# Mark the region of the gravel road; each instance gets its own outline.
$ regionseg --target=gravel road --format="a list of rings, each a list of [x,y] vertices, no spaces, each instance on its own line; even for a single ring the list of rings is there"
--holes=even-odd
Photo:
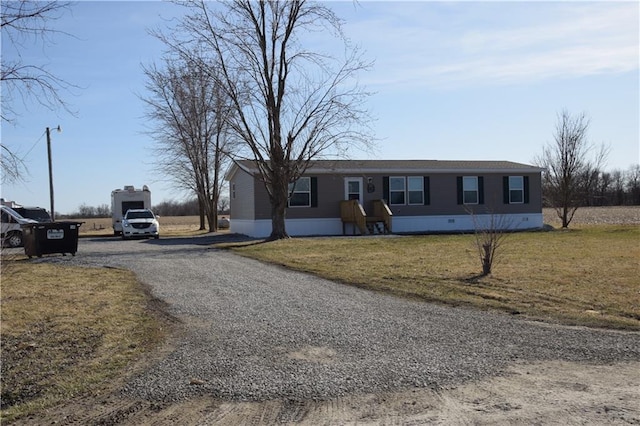
[[[39,262],[62,262],[67,264],[122,267],[133,270],[142,281],[150,285],[154,295],[169,303],[170,313],[179,319],[178,334],[169,351],[126,385],[123,391],[128,397],[168,403],[205,395],[233,401],[262,401],[276,399],[307,400],[335,398],[350,394],[379,393],[418,387],[435,390],[499,376],[512,366],[545,362],[577,362],[594,365],[640,361],[640,334],[543,324],[508,315],[441,306],[389,296],[344,285],[208,248],[216,236],[132,241],[113,239],[81,239],[76,257],[53,257],[33,260]]]

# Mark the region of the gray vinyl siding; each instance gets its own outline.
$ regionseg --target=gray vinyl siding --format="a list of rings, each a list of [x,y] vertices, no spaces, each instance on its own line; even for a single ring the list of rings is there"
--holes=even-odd
[[[266,219],[271,220],[272,217],[271,212],[271,204],[269,198],[268,193],[262,180],[257,175],[254,181],[255,201],[255,219],[258,220]]]
[[[540,185],[540,174],[525,174],[529,179],[529,204],[503,204],[503,174],[453,174],[428,174],[430,183],[430,205],[399,205],[389,206],[394,216],[449,215],[459,215],[468,213],[466,207],[471,207],[480,213],[486,213],[487,208],[496,214],[513,213],[540,213],[542,208],[542,201]],[[317,175],[318,207],[299,207],[287,209],[287,218],[295,219],[308,218],[330,218],[340,217],[340,203],[345,197],[344,181],[348,177],[362,177],[364,189],[363,196],[363,207],[368,214],[372,214],[373,209],[372,204],[373,200],[386,199],[383,188],[383,178],[389,175],[383,174],[360,176],[352,174],[336,175]],[[472,206],[457,205],[457,176],[484,176],[484,204]],[[255,211],[264,212],[255,218],[270,219],[270,208],[266,192],[262,187],[265,196],[256,196],[257,204],[259,199],[263,206]],[[371,193],[367,191],[367,181],[371,177],[375,190]],[[425,176],[423,175],[394,173],[393,176]],[[314,176],[312,173],[304,176]],[[512,174],[520,176],[524,174]]]
[[[230,182],[230,215],[232,219],[254,220],[255,215],[255,179],[250,174],[239,168]]]

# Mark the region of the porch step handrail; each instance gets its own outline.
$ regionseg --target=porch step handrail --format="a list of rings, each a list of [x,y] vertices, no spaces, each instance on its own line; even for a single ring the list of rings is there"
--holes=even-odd
[[[344,223],[352,223],[356,225],[362,235],[367,234],[366,219],[366,214],[362,206],[358,200],[345,200],[340,202],[341,213],[341,217],[343,224],[343,235],[344,233]]]
[[[344,225],[348,223],[354,224],[358,229],[362,235],[372,233],[376,223],[382,223],[384,230],[379,230],[386,234],[392,232],[392,212],[384,200],[373,200],[373,206],[374,214],[370,216],[367,215],[363,207],[358,200],[346,200],[340,202],[341,216],[343,227],[343,235],[346,231]]]
[[[392,218],[393,214],[390,209],[385,200],[382,199],[378,200],[374,200],[373,202],[374,216],[382,219],[383,224],[384,222],[385,232],[388,233],[392,233]]]

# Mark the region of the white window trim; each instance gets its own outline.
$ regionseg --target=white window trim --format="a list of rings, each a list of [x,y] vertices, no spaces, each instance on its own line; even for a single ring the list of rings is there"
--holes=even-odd
[[[463,195],[462,193],[463,204],[468,205],[478,205],[479,203],[479,183],[478,176],[463,176],[462,181],[462,189]],[[469,190],[465,188],[465,184],[466,180],[470,179],[471,178],[475,179],[476,184],[474,190],[469,189]],[[474,202],[467,202],[466,200],[465,193],[467,192],[475,192],[476,194],[476,201]]]
[[[389,179],[389,205],[397,206],[398,205],[406,205],[408,200],[407,199],[407,193],[406,195],[407,187],[407,181],[405,176],[390,176]],[[391,180],[394,179],[402,179],[403,181],[403,189],[402,191],[398,190],[392,190],[391,187]],[[404,196],[404,202],[402,203],[393,203],[391,202],[392,198],[391,194],[394,193],[400,193],[398,192],[402,192]]]
[[[524,177],[522,176],[509,176],[509,204],[524,204]],[[511,180],[513,178],[518,178],[520,179],[521,187],[518,189],[512,189]],[[512,201],[511,195],[512,191],[520,191],[521,193],[521,201]]]
[[[312,198],[311,189],[311,178],[307,176],[306,176],[298,178],[293,184],[293,190],[290,194],[288,201],[288,207],[291,208],[310,208],[311,206],[311,196]],[[308,201],[309,199],[308,205],[291,205],[291,199],[295,193],[305,193],[309,194]],[[309,185],[308,183],[309,190],[307,191],[297,191],[296,192],[295,187],[298,181],[303,180],[301,179],[306,179],[309,181]]]
[[[425,198],[424,189],[424,177],[422,176],[408,176],[406,180],[406,201],[408,205],[424,205]],[[422,195],[422,201],[418,203],[413,203],[411,202],[410,193],[413,192],[418,192],[418,190],[410,190],[409,185],[409,180],[412,179],[418,179],[420,182],[421,189],[420,191]]]

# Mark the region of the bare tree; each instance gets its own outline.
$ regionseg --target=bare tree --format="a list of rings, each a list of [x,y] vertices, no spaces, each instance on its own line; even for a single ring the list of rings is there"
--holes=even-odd
[[[624,205],[624,197],[625,193],[624,188],[624,174],[620,169],[616,169],[611,173],[612,177],[612,194],[611,196],[613,205]]]
[[[626,184],[628,196],[628,204],[633,205],[640,205],[640,164],[636,164],[631,166],[626,173]]]
[[[573,117],[567,110],[563,110],[558,116],[553,142],[544,147],[542,156],[535,159],[536,163],[546,169],[543,175],[543,191],[546,204],[554,208],[562,223],[563,229],[568,227],[578,207],[582,205],[589,188],[593,187],[593,181],[598,175],[608,155],[608,148],[603,145],[597,149],[587,138],[589,120],[584,113]]]
[[[76,87],[48,71],[44,65],[24,62],[21,52],[26,42],[35,39],[41,39],[43,43],[47,42],[49,37],[58,32],[50,26],[51,21],[58,20],[70,6],[70,2],[58,1],[45,1],[18,0],[0,2],[1,13],[2,57],[0,68],[0,80],[2,84],[1,111],[0,116],[2,123],[13,123],[17,121],[15,102],[19,100],[25,105],[32,100],[52,110],[61,107],[69,111],[69,106],[60,95],[61,91]],[[0,164],[2,168],[3,181],[13,182],[21,177],[25,168],[21,159],[5,145],[1,144]]]
[[[219,198],[218,205],[218,211],[222,213],[228,213],[230,202],[229,198],[226,196],[224,196]]]
[[[3,183],[15,182],[19,180],[25,171],[26,169],[24,162],[20,157],[9,148],[3,144],[0,144],[0,166],[2,175],[0,181]]]
[[[502,252],[503,246],[505,241],[509,235],[509,231],[512,227],[514,221],[507,215],[497,214],[487,208],[483,215],[479,215],[472,209],[466,209],[471,217],[474,229],[474,243],[482,268],[482,272],[480,276],[486,276],[491,274],[494,265],[498,259]]]
[[[368,68],[357,48],[352,48],[342,32],[342,22],[327,6],[302,0],[294,1],[268,1],[236,0],[223,3],[189,2],[190,11],[171,34],[156,34],[161,39],[207,70],[212,63],[220,66],[220,79],[235,111],[229,122],[231,128],[245,146],[245,158],[254,160],[271,202],[272,231],[269,239],[288,238],[284,220],[289,197],[289,184],[295,182],[304,172],[313,158],[342,154],[351,146],[367,147],[371,142],[368,132],[369,115],[362,107],[368,94],[355,81],[357,73]],[[335,35],[345,56],[340,59],[330,54],[306,49],[302,39],[312,33],[316,35]],[[209,54],[210,58],[194,57],[184,47],[195,42]]]
[[[163,70],[155,66],[143,67],[147,80],[148,97],[141,97],[147,106],[147,117],[153,121],[154,125],[150,133],[158,143],[156,148],[157,168],[163,176],[168,176],[180,186],[195,193],[199,204],[201,229],[205,229],[205,216],[210,231],[217,231],[217,207],[222,181],[221,170],[230,146],[227,128],[228,117],[231,112],[226,94],[220,87],[210,68],[207,73],[190,63],[177,59],[166,58]]]

